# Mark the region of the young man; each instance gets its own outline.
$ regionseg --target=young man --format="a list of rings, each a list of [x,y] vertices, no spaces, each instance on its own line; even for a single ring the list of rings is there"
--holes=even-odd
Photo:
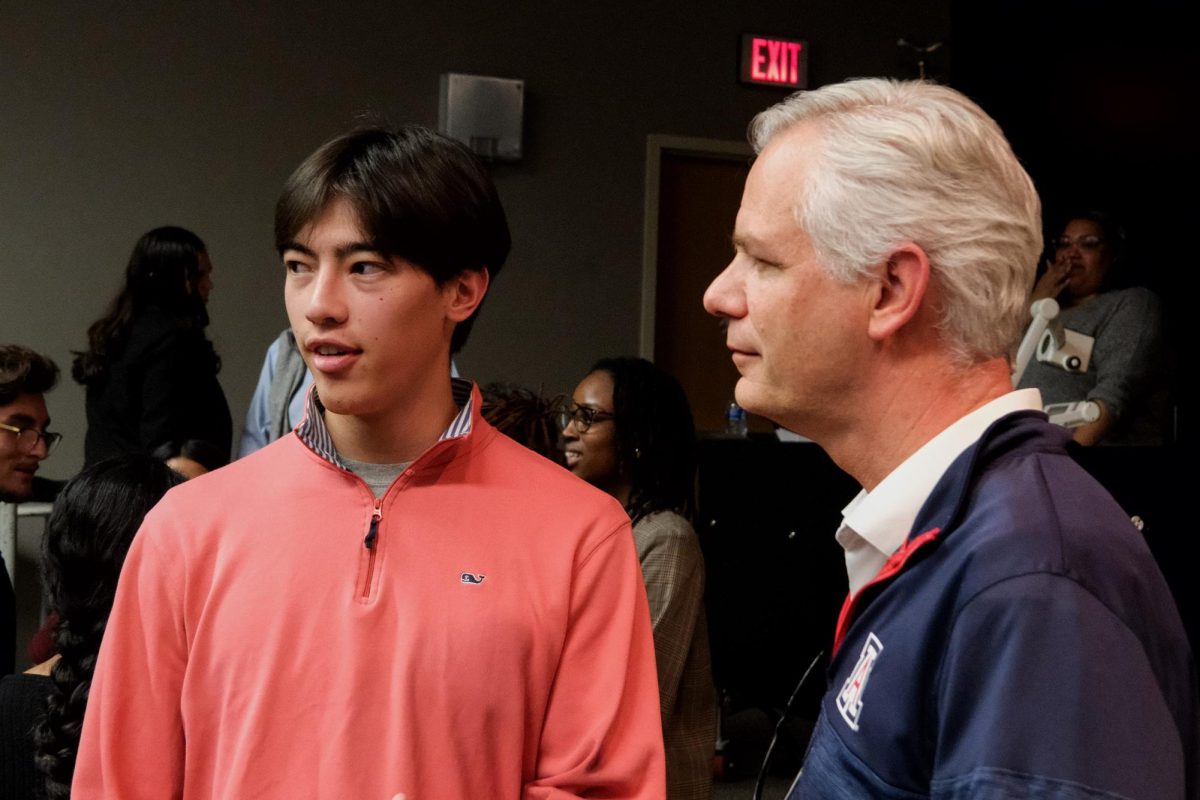
[[[420,128],[358,130],[322,146],[289,178],[276,211],[276,240],[286,268],[285,298],[293,333],[316,383],[301,427],[249,457],[174,490],[148,518],[129,555],[92,688],[73,797],[296,797],[411,798],[663,797],[664,767],[649,616],[627,518],[618,504],[498,433],[479,417],[479,391],[449,377],[449,356],[460,347],[509,248],[508,227],[493,185],[479,161],[462,145]]]
[[[50,359],[24,347],[13,345],[0,345],[0,503],[20,503],[32,498],[34,491],[34,477],[41,461],[45,459],[61,437],[47,430],[50,420],[43,395],[52,389],[57,380],[58,368]],[[14,669],[15,644],[15,597],[4,560],[0,556],[0,676]]]
[[[1173,600],[1140,534],[1113,500],[1066,453],[1069,433],[1046,422],[1036,390],[1012,392],[1008,354],[1021,334],[1041,243],[1040,206],[1033,186],[996,124],[962,94],[933,84],[863,80],[800,93],[759,115],[750,129],[759,155],[748,177],[735,227],[735,257],[706,291],[705,307],[728,321],[727,343],[738,371],[737,403],[817,441],[865,490],[848,506],[837,539],[845,549],[851,594],[838,622],[826,699],[792,798],[1196,797],[1198,711],[1193,662]]]

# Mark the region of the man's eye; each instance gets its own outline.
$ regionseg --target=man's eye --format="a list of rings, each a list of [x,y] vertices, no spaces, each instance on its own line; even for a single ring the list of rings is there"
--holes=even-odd
[[[376,274],[384,270],[384,265],[374,262],[357,262],[352,265],[351,270],[353,274],[371,275]]]
[[[284,262],[285,270],[289,273],[300,273],[306,271],[308,267],[302,262],[294,260],[285,260]]]

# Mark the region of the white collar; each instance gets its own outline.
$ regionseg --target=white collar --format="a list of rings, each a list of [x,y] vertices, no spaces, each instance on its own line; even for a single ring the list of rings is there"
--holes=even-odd
[[[956,421],[927,442],[892,471],[870,493],[863,489],[843,510],[843,521],[836,538],[845,550],[851,593],[855,592],[872,579],[889,556],[898,549],[908,537],[919,512],[938,481],[956,458],[976,441],[991,424],[1002,417],[1017,411],[1043,409],[1038,389],[1025,389],[1010,392],[991,401]]]

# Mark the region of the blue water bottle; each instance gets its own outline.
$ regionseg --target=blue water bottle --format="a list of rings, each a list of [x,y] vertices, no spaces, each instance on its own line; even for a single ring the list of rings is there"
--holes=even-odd
[[[729,403],[726,410],[726,425],[725,432],[729,435],[739,437],[746,437],[748,434],[748,423],[747,412],[734,400]]]

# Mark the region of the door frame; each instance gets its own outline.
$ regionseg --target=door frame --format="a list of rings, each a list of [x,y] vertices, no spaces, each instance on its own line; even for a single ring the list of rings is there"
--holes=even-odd
[[[653,362],[655,342],[657,268],[661,175],[661,166],[664,156],[677,155],[718,160],[741,161],[752,157],[755,153],[747,142],[656,134],[650,134],[647,139],[645,176],[641,306],[638,353],[642,357]]]

